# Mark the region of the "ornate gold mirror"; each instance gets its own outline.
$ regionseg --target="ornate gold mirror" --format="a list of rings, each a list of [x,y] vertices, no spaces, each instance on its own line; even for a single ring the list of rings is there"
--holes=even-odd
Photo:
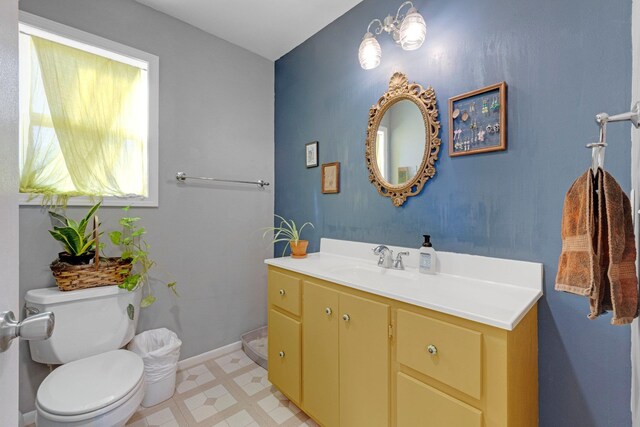
[[[408,197],[417,195],[422,189],[427,181],[436,174],[435,162],[438,158],[441,142],[438,136],[440,128],[435,92],[430,86],[426,90],[417,83],[409,83],[407,78],[403,73],[395,72],[390,80],[388,90],[369,111],[366,146],[366,161],[369,172],[369,179],[381,195],[390,197],[395,206],[402,206]]]

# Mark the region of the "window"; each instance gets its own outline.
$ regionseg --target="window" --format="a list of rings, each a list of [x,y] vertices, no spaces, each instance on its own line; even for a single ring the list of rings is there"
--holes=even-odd
[[[46,197],[68,196],[70,205],[89,205],[94,197],[104,197],[103,205],[157,206],[158,112],[158,57],[36,16],[20,12],[20,189],[22,204],[40,204],[39,195]]]

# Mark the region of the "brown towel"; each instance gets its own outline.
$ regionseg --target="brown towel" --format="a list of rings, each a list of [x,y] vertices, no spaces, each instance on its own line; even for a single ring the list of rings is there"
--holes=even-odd
[[[608,310],[613,310],[612,325],[629,324],[638,314],[638,285],[635,265],[636,251],[630,202],[618,184],[610,174],[600,169],[594,179],[590,169],[575,181],[566,195],[563,213],[562,232],[563,245],[556,282],[556,290],[590,296],[590,319],[594,318]]]
[[[596,240],[596,221],[598,216],[597,205],[593,199],[594,193],[593,182],[590,169],[577,179],[567,192],[564,203],[561,234],[562,240],[562,250],[559,261],[559,265],[555,288],[556,290],[574,293],[580,295],[592,296],[596,285],[600,282]]]

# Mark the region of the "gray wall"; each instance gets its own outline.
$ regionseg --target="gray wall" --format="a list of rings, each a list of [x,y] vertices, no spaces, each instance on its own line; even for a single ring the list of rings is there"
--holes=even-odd
[[[544,296],[539,305],[539,354],[540,426],[630,426],[630,327],[609,325],[610,315],[593,321],[587,319],[588,299],[554,291],[553,287],[561,245],[560,228],[564,194],[571,184],[590,165],[590,152],[583,146],[598,137],[594,116],[601,111],[613,113],[627,111],[631,103],[631,0],[484,0],[419,0],[413,2],[425,16],[428,34],[423,48],[410,52],[400,50],[386,34],[379,37],[382,50],[381,66],[368,72],[360,68],[357,59],[358,46],[369,22],[394,11],[400,2],[366,0],[276,62],[276,212],[297,222],[312,221],[317,228],[309,230],[310,250],[317,250],[320,236],[419,247],[422,233],[431,233],[434,249],[542,262],[545,270]],[[508,83],[508,151],[451,158],[443,144],[435,179],[429,181],[420,195],[411,199],[401,208],[396,208],[369,183],[364,158],[368,110],[385,91],[393,71],[405,71],[410,81],[433,86],[438,98],[443,143],[448,143],[447,99],[453,96],[504,80]],[[606,166],[624,188],[630,189],[630,124],[609,126]],[[341,193],[321,195],[320,168],[306,169],[303,163],[305,142],[319,140],[320,163],[341,161]]]
[[[179,21],[130,0],[21,0],[20,9],[157,55],[160,59],[160,119],[159,208],[131,209],[134,215],[141,216],[147,229],[152,258],[179,283],[180,298],[175,298],[161,285],[157,287],[158,302],[142,312],[138,330],[166,327],[177,332],[183,342],[181,358],[187,358],[239,340],[241,334],[266,323],[266,271],[262,261],[271,255],[272,249],[261,237],[260,228],[271,225],[273,216],[273,193],[271,189],[263,191],[247,186],[191,184],[179,188],[173,176],[180,170],[202,175],[243,179],[263,179],[273,182],[273,110],[274,64],[269,61]],[[21,292],[54,284],[48,266],[58,251],[58,246],[48,235],[49,220],[39,207],[22,207],[20,211],[20,256]],[[35,391],[48,371],[47,367],[31,362],[27,345],[22,345],[20,405],[23,412],[34,409]],[[116,208],[102,208],[101,222],[115,227],[121,212]],[[80,216],[85,209],[71,208],[71,213]]]

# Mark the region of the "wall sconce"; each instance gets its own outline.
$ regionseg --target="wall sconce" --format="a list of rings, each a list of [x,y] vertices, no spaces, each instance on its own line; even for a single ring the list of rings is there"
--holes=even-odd
[[[375,36],[381,34],[383,30],[390,34],[395,42],[401,46],[403,50],[416,50],[423,44],[426,34],[426,25],[424,19],[414,6],[411,1],[406,1],[400,5],[395,17],[389,15],[382,21],[375,19],[370,22],[359,48],[358,56],[361,67],[366,70],[375,68],[380,64],[381,54],[381,48]],[[401,9],[406,5],[410,6],[405,16],[401,15]],[[369,30],[374,23],[378,24],[373,33]]]

